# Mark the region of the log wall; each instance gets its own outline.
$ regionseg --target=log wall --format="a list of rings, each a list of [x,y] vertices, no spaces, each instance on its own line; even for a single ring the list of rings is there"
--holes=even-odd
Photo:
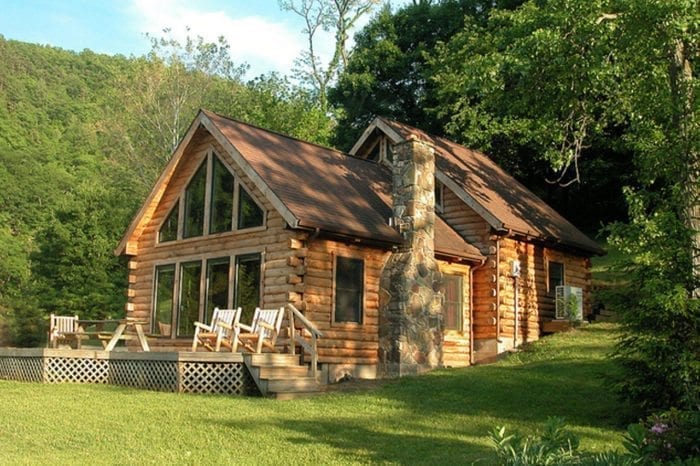
[[[486,258],[484,266],[476,268],[473,275],[474,313],[474,332],[473,337],[475,340],[496,338],[496,276],[497,272],[496,249],[496,243],[491,237],[491,227],[480,215],[468,206],[451,191],[445,187],[443,194],[443,209],[440,215],[444,220],[464,238],[479,249]]]
[[[582,288],[584,299],[584,316],[588,314],[590,309],[590,263],[588,258],[534,244],[529,242],[504,237],[500,242],[499,286],[501,338],[514,341],[515,319],[515,282],[511,275],[511,261],[517,259],[521,265],[521,274],[518,280],[518,344],[539,338],[541,322],[555,318],[555,303],[554,290],[548,290],[547,262],[552,261],[564,264],[564,284]]]
[[[324,239],[316,239],[308,242],[308,254],[305,261],[306,273],[304,280],[303,306],[305,315],[324,333],[324,337],[318,340],[320,362],[335,364],[378,364],[379,293],[381,272],[391,252],[380,249],[343,243]],[[350,257],[364,260],[365,269],[364,310],[362,323],[333,322],[334,297],[333,286],[335,256]]]

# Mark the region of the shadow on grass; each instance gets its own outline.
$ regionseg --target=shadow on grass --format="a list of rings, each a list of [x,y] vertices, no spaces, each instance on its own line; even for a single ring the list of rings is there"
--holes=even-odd
[[[306,446],[312,452],[315,445],[323,445],[332,449],[340,464],[351,462],[367,463],[434,464],[454,464],[457,459],[462,464],[481,463],[493,458],[493,449],[482,443],[463,437],[457,437],[451,429],[427,429],[411,421],[412,417],[404,419],[397,416],[370,427],[362,421],[342,419],[334,420],[300,419],[294,420],[286,419],[271,423],[245,422],[231,422],[229,426],[257,432],[261,429],[279,430],[284,440],[302,448]],[[285,453],[280,450],[281,459]]]
[[[486,416],[505,420],[543,422],[550,416],[564,417],[569,425],[596,427],[620,427],[625,409],[610,391],[605,378],[615,369],[608,361],[572,359],[571,360],[535,361],[516,366],[496,365],[450,370],[443,370],[420,376],[403,379],[382,389],[375,395],[394,403],[398,402],[408,411],[425,415],[438,414],[456,414]]]

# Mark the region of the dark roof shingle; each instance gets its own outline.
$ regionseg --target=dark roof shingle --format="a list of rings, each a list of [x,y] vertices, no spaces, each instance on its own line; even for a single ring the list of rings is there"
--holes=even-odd
[[[433,136],[421,130],[399,122],[380,118],[380,120],[405,139],[412,135],[431,143],[437,151],[436,168],[457,184],[482,207],[501,222],[501,228],[526,236],[564,245],[595,254],[603,254],[604,250],[567,220],[518,181],[507,173],[487,156],[480,152],[472,150],[444,138]]]
[[[298,227],[317,228],[325,231],[393,244],[399,244],[402,237],[387,223],[391,213],[391,174],[388,169],[377,163],[350,156],[341,152],[279,134],[209,112],[203,112],[243,157],[266,184],[279,198],[299,222]],[[450,255],[478,260],[482,257],[477,248],[465,241],[441,219],[437,218],[435,229],[436,251]]]

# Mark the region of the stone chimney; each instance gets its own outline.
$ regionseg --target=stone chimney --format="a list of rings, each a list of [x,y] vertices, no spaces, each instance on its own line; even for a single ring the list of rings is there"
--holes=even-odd
[[[413,137],[394,146],[392,169],[393,225],[402,234],[403,244],[389,259],[382,274],[381,281],[379,324],[379,372],[381,376],[394,377],[421,372],[438,366],[442,358],[441,276],[434,255],[435,200],[434,195],[435,157],[433,146]]]

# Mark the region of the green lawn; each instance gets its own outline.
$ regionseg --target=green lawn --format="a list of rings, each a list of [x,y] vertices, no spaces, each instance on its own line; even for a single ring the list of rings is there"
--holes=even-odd
[[[623,429],[619,420],[623,409],[608,391],[601,376],[615,369],[604,358],[613,342],[615,327],[600,323],[580,330],[545,338],[527,350],[495,364],[464,369],[439,370],[423,376],[402,379],[370,391],[325,394],[310,399],[290,401],[218,396],[165,394],[106,386],[74,385],[47,385],[0,381],[0,464],[217,464],[282,464],[417,463],[447,464],[493,464],[492,449],[485,433],[495,425],[506,425],[513,429],[532,432],[541,427],[548,416],[563,416],[582,441],[582,451],[619,450]]]

